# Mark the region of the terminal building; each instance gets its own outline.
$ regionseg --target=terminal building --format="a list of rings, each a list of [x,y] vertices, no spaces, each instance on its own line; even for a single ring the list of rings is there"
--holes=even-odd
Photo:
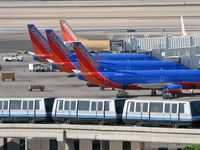
[[[129,52],[148,53],[153,55],[160,60],[170,60],[179,62],[183,64],[192,69],[200,69],[200,35],[180,36],[172,36],[166,35],[168,36],[154,37],[150,37],[138,38],[131,36],[127,37],[122,40],[111,40],[110,45],[110,47],[112,51],[123,52]]]

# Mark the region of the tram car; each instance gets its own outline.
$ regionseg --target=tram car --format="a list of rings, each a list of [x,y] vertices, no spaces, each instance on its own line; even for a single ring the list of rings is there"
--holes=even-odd
[[[30,123],[45,121],[49,119],[47,118],[51,118],[51,109],[53,102],[54,99],[50,98],[0,98],[0,122],[32,122]]]
[[[200,98],[198,99],[193,100],[186,98],[180,98],[182,99],[172,100],[167,100],[159,99],[161,100],[149,99],[129,99],[125,101],[122,117],[123,122],[126,124],[130,124],[140,126],[144,125],[153,126],[159,126],[184,127],[199,126],[200,122]]]
[[[123,105],[125,101],[121,99],[117,100],[113,99],[90,99],[66,98],[56,98],[54,102],[53,108],[52,111],[52,117],[55,122],[64,122],[70,124],[68,123],[89,124],[102,124],[100,125],[107,124],[112,124],[116,123],[121,119],[121,115],[123,110]]]

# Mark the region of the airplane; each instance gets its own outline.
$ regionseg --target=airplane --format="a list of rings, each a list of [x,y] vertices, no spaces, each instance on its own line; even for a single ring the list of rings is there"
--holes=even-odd
[[[187,67],[182,64],[173,62],[161,61],[113,61],[108,60],[104,61],[100,60],[97,60],[101,65],[111,69],[122,70],[162,70],[181,69],[188,69]],[[68,46],[64,44],[61,40],[56,34],[53,30],[49,29],[45,31],[47,32],[46,33],[48,40],[49,45],[51,49],[53,56],[57,59],[54,59],[54,62],[58,62],[64,66],[68,66],[69,70],[71,67],[71,71],[73,71],[75,69],[79,69],[79,66],[76,57],[70,50]],[[95,55],[91,54],[92,57],[95,57],[93,56]]]
[[[48,43],[46,39],[36,27],[32,24],[27,24],[32,44],[34,51],[35,52],[27,52],[32,55],[34,60],[42,62],[48,62],[52,63],[52,56],[51,51],[49,47]],[[93,55],[96,59],[103,60],[120,60],[124,61],[141,60],[157,60],[156,58],[150,55],[142,54],[130,54],[126,53],[114,54],[110,53],[112,54],[105,53],[107,54],[98,54],[94,53]]]
[[[74,49],[77,55],[78,60],[81,72],[86,80],[91,83],[96,85],[114,88],[122,89],[122,93],[124,93],[124,90],[131,89],[136,90],[145,89],[149,89],[153,91],[156,90],[160,90],[167,91],[167,94],[170,94],[174,96],[182,92],[182,89],[200,89],[200,71],[198,70],[144,70],[126,71],[114,70],[106,68],[102,66],[99,62],[94,59],[83,45],[79,42],[74,42]]]
[[[91,40],[83,38],[80,38],[76,36],[76,35],[71,28],[68,23],[64,20],[60,20],[60,24],[63,36],[65,42],[70,42],[79,41],[85,45],[89,50],[108,50],[106,51],[110,50],[110,40],[99,40],[95,39]]]

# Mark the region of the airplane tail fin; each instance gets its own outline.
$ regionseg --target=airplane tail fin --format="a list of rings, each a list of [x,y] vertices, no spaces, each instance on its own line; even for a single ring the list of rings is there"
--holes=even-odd
[[[29,24],[27,25],[29,33],[31,40],[35,55],[50,55],[51,53],[51,51],[48,44],[47,40],[45,38],[37,28],[32,24]]]
[[[76,35],[71,28],[68,23],[64,20],[60,20],[60,24],[63,36],[64,40],[65,41],[69,42],[73,42],[77,40],[78,39]]]
[[[76,60],[74,54],[70,51],[68,47],[64,45],[64,44],[60,39],[55,33],[53,30],[49,29],[47,29],[46,32],[49,45],[52,51],[52,53],[54,61],[55,62],[65,65],[68,65],[65,67],[69,67],[71,70],[76,68],[75,64],[73,62],[77,61]]]
[[[187,32],[186,34],[185,29],[183,18],[182,14],[181,17],[181,35],[183,36],[187,36]]]
[[[98,62],[94,59],[86,48],[79,42],[74,42],[74,49],[76,53],[76,55],[78,59],[79,64],[81,72],[84,76],[85,79],[91,83],[96,84],[94,85],[108,86],[112,87],[121,88],[121,85],[118,84],[111,81],[106,78],[105,73],[106,72],[111,70],[105,67],[102,67],[99,62]]]
[[[104,71],[104,69],[100,64],[99,62],[94,59],[90,53],[81,43],[82,42],[74,42],[74,49],[76,53],[79,64],[81,71],[82,73],[82,71],[85,72],[99,72]],[[86,69],[83,69],[84,68]]]

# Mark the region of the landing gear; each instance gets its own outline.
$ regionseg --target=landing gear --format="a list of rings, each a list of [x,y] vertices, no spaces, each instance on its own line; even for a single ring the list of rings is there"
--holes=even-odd
[[[129,96],[128,92],[125,90],[119,90],[118,94],[117,92],[117,97],[121,97],[120,98]]]
[[[151,96],[156,96],[156,90],[152,90],[151,92]]]

